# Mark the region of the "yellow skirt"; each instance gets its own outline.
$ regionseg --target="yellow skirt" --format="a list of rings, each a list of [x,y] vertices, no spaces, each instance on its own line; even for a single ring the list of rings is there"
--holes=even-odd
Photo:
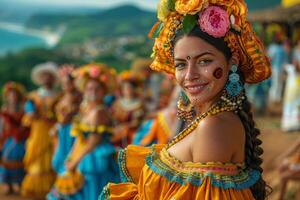
[[[27,173],[23,181],[22,185],[21,194],[24,196],[40,198],[44,198],[51,188],[55,180],[55,174],[52,169],[51,165],[51,161],[53,153],[53,145],[52,140],[49,134],[52,124],[42,120],[33,120],[31,126],[31,132],[26,144],[26,151],[24,159],[24,166]]]

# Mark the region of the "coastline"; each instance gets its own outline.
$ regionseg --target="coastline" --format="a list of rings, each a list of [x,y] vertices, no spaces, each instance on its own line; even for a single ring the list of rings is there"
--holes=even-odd
[[[24,25],[15,23],[0,21],[0,29],[7,30],[7,31],[25,35],[36,37],[41,39],[46,42],[47,47],[54,47],[60,40],[62,36],[64,31],[59,31],[55,33],[53,32],[43,30],[28,28],[27,29]]]

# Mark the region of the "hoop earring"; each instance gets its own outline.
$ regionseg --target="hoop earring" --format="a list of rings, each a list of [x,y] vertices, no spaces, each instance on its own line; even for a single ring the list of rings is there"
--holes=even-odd
[[[190,102],[188,98],[185,93],[181,91],[180,94],[179,99],[177,103],[177,109],[178,107],[177,116],[178,118],[183,120],[184,121],[192,121],[192,120],[194,117],[195,112],[194,111],[193,106]]]

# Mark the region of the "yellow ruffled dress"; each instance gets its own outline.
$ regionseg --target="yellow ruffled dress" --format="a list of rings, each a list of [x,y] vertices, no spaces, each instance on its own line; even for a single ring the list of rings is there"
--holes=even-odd
[[[176,200],[180,199],[185,200],[190,199],[213,200],[253,200],[254,198],[249,187],[256,183],[260,176],[260,172],[245,167],[245,164],[223,163],[217,163],[213,162],[205,163],[181,162],[170,155],[167,150],[166,145],[155,145],[150,148],[130,145],[124,150],[120,151],[118,156],[122,181],[124,183],[118,184],[109,183],[104,189],[99,197],[99,200],[109,199],[116,200],[142,199],[155,200]]]
[[[30,93],[29,99],[33,102],[36,109],[39,114],[39,118],[33,118],[30,114],[26,113],[23,118],[23,125],[29,127],[30,127],[30,135],[27,140],[26,147],[26,151],[24,159],[24,163],[26,174],[22,184],[22,190],[21,192],[23,196],[38,198],[44,198],[51,188],[55,180],[55,174],[51,166],[51,161],[53,153],[53,142],[49,133],[54,124],[54,104],[56,103],[58,96],[54,95],[50,97],[41,98],[36,92]]]

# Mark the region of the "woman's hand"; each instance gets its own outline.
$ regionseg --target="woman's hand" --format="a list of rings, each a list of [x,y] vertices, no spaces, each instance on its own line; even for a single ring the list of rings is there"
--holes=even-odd
[[[78,162],[70,160],[68,160],[65,162],[65,166],[68,171],[73,172],[74,172],[78,164]]]
[[[278,171],[281,172],[286,172],[284,171],[288,170],[289,166],[289,162],[287,158],[283,158],[285,159],[281,159],[280,161],[277,161],[278,165],[277,163],[278,169]]]
[[[49,134],[49,135],[53,137],[58,135],[58,132],[59,124],[57,123],[50,129]]]

